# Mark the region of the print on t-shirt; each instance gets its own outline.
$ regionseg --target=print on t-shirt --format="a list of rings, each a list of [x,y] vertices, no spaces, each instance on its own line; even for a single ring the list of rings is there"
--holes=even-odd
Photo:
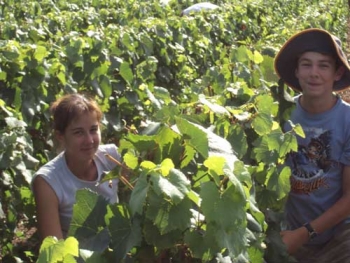
[[[306,143],[306,145],[298,145],[298,151],[291,154],[292,167],[291,190],[296,193],[307,194],[322,187],[327,187],[327,180],[325,175],[332,166],[330,150],[330,145],[331,131],[320,131],[320,129],[311,129],[305,133],[307,133],[310,139]]]

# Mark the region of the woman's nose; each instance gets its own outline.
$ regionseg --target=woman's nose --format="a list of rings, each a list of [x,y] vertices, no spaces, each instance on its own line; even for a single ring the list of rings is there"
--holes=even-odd
[[[95,142],[94,141],[93,135],[92,135],[89,133],[87,133],[85,137],[87,142],[91,143]]]

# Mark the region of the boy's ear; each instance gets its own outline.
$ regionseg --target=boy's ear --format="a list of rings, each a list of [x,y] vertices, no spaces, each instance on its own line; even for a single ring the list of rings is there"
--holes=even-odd
[[[335,81],[336,81],[340,80],[345,72],[345,68],[344,66],[340,66],[340,68],[339,66],[336,72]]]

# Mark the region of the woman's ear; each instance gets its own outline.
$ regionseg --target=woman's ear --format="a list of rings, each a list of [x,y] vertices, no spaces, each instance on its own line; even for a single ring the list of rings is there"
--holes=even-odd
[[[339,66],[337,70],[336,69],[335,80],[336,81],[340,80],[345,72],[345,67],[343,66]]]
[[[55,130],[54,133],[54,145],[56,149],[57,153],[59,153],[64,150],[65,146],[64,134],[61,132],[57,130]]]
[[[54,135],[56,139],[56,140],[60,141],[63,140],[63,133],[59,132],[61,131],[56,130],[54,131]]]

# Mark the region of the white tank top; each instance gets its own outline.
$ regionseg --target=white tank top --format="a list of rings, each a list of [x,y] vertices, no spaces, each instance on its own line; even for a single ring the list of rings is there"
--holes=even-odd
[[[75,195],[77,190],[85,188],[88,188],[104,197],[111,203],[118,202],[117,188],[118,184],[118,180],[113,180],[112,185],[110,185],[108,181],[101,184],[97,184],[102,178],[104,174],[112,170],[116,165],[113,161],[109,160],[105,155],[107,153],[121,162],[121,157],[116,146],[112,143],[107,145],[100,145],[95,155],[94,159],[98,173],[98,178],[94,181],[88,181],[82,180],[75,176],[69,169],[64,156],[64,152],[61,153],[38,170],[33,176],[32,183],[37,176],[41,176],[52,188],[56,194],[59,204],[59,214],[62,231],[64,238],[67,236],[73,211],[73,206],[75,203]]]

